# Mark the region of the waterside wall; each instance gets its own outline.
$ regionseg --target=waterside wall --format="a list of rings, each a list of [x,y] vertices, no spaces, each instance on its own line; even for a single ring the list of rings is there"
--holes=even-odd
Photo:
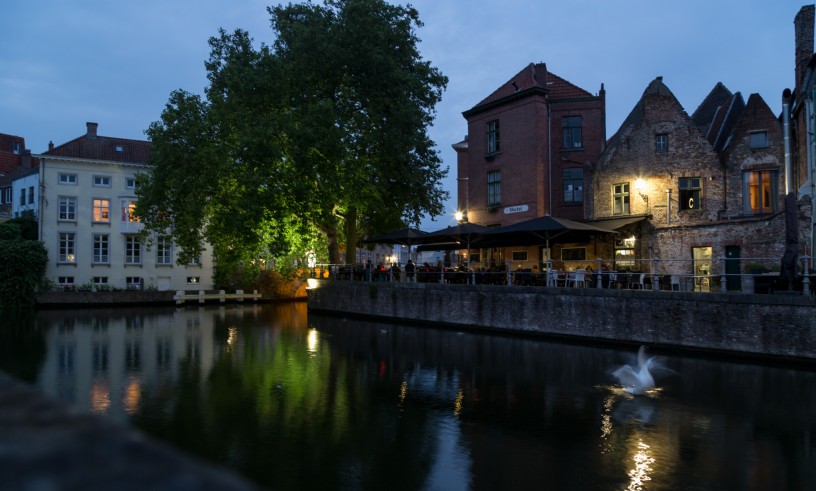
[[[375,283],[321,280],[308,293],[308,307],[312,311],[364,316],[399,321],[418,322],[440,327],[483,329],[509,333],[519,333],[676,347],[694,350],[712,350],[744,355],[780,358],[816,365],[816,297],[796,295],[768,295],[621,290],[599,290],[591,288],[557,288],[395,283]]]

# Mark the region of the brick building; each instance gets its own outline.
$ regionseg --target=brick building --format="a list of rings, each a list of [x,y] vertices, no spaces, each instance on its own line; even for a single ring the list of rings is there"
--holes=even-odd
[[[31,152],[26,147],[24,138],[17,136],[5,134],[0,134],[0,219],[8,219],[19,215],[21,211],[19,196],[20,190],[14,189],[14,181],[23,176],[30,173],[39,165],[39,161],[31,156]],[[31,197],[26,195],[22,204],[23,207],[35,199],[36,189],[31,188]],[[17,215],[14,214],[16,207]]]
[[[605,92],[602,84],[597,96],[548,71],[546,64],[531,63],[478,104],[463,113],[468,125],[468,133],[464,140],[452,146],[457,151],[458,209],[467,212],[464,220],[488,226],[506,225],[548,214],[578,220],[584,216],[584,183],[587,169],[596,163],[605,146]],[[503,261],[504,250],[494,250],[489,252],[492,260]]]

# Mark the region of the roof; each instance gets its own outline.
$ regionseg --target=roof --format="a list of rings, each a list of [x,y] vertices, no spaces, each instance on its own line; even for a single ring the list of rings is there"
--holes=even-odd
[[[641,215],[639,216],[630,216],[623,218],[588,220],[582,223],[589,224],[607,230],[614,231],[622,228],[628,225],[642,221],[646,219],[646,216]]]
[[[720,81],[715,86],[704,99],[692,115],[691,118],[694,124],[701,129],[701,133],[706,134],[718,108],[725,105],[729,101],[733,94]]]
[[[30,153],[26,150],[24,138],[18,136],[5,134],[0,134],[0,174],[15,174],[24,166],[27,171],[31,166],[35,167],[39,165],[39,160],[30,158]],[[14,152],[14,148],[17,143],[17,153]]]
[[[723,105],[719,107],[712,120],[705,138],[713,145],[715,152],[721,152],[726,146],[737,122],[741,116],[745,107],[744,101],[740,92],[737,92],[726,101]]]
[[[101,136],[96,134],[96,123],[87,123],[88,129],[86,134],[59,146],[50,149],[42,154],[44,156],[77,158],[82,159],[112,161],[116,162],[145,164],[149,162],[151,145],[150,141]]]
[[[513,77],[465,113],[466,116],[480,111],[500,102],[537,93],[547,93],[551,100],[579,98],[590,98],[595,97],[589,92],[575,85],[561,77],[547,70],[546,64],[542,63],[536,64],[530,63]]]

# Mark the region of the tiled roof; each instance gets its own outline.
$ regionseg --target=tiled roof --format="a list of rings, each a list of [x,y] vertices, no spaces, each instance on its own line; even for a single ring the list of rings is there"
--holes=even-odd
[[[710,124],[708,132],[705,136],[712,145],[717,153],[722,151],[725,147],[728,140],[732,133],[736,123],[740,117],[745,106],[741,93],[738,92],[732,96],[721,106],[717,110]]]
[[[5,174],[16,174],[16,172],[23,164],[23,158],[27,152],[24,138],[17,136],[5,134],[0,134],[0,173]],[[38,159],[31,159],[32,165],[36,167],[39,163]],[[14,153],[14,143],[18,144],[19,153]]]
[[[512,96],[530,91],[536,91],[547,90],[551,99],[594,97],[589,92],[548,71],[545,63],[535,64],[531,63],[513,77],[468,111],[469,112]]]
[[[96,136],[95,125],[93,130],[82,136],[47,151],[42,155],[78,158],[93,160],[103,160],[127,163],[134,163],[145,164],[149,161],[151,145],[149,141],[100,136]]]

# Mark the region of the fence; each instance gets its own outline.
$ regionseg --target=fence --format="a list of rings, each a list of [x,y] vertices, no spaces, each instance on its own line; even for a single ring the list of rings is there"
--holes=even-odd
[[[792,282],[781,281],[779,272],[781,263],[780,258],[712,258],[699,260],[627,259],[624,267],[610,259],[602,259],[575,261],[513,261],[473,264],[470,270],[461,264],[456,267],[417,265],[413,273],[397,266],[368,268],[364,265],[349,265],[327,264],[317,265],[310,270],[310,277],[340,281],[407,282],[453,284],[488,284],[514,286],[571,287],[709,292],[775,293],[781,291],[792,291],[814,293],[810,277],[813,273],[810,257],[800,257],[796,277]]]

